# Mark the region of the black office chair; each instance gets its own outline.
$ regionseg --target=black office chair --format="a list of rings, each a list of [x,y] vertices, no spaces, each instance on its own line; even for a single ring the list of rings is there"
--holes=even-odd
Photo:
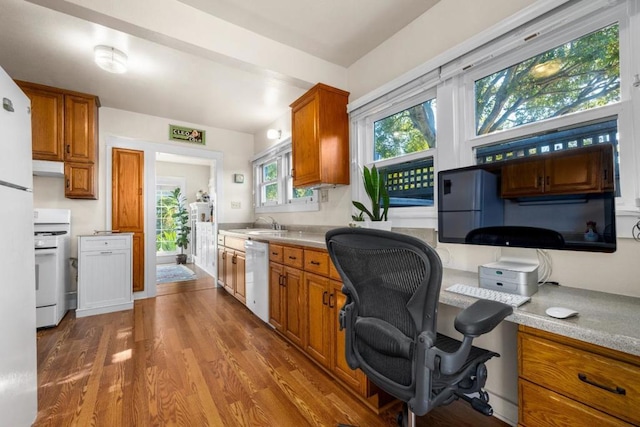
[[[412,237],[392,232],[358,228],[340,228],[329,231],[326,235],[327,249],[343,281],[342,292],[347,296],[346,301],[340,312],[340,327],[346,329],[346,359],[352,369],[360,369],[379,387],[404,402],[404,416],[399,417],[399,424],[412,426],[415,422],[415,415],[424,415],[432,409],[461,398],[486,415],[492,415],[487,393],[482,390],[488,375],[484,362],[499,354],[472,346],[472,339],[490,331],[512,312],[512,307],[495,301],[479,300],[458,314],[454,324],[456,329],[465,336],[461,342],[436,332],[437,313],[442,274],[442,264],[435,250],[422,241]],[[468,397],[473,393],[479,393],[479,397]]]

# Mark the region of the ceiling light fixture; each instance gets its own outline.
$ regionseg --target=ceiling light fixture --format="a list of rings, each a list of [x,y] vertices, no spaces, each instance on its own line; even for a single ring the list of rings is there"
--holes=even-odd
[[[281,130],[273,129],[269,129],[267,132],[267,137],[268,139],[273,140],[280,139],[282,134],[282,132]]]
[[[102,45],[94,47],[94,60],[99,67],[109,72],[119,74],[127,72],[127,55],[123,52],[113,47]]]

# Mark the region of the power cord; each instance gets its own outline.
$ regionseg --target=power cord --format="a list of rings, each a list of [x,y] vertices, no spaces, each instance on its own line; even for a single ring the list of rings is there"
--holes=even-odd
[[[541,271],[540,271],[538,284],[540,285],[546,283],[551,276],[552,272],[552,263],[551,258],[547,251],[539,249],[536,250]]]
[[[640,241],[640,220],[633,226],[632,231],[632,235],[635,241]]]

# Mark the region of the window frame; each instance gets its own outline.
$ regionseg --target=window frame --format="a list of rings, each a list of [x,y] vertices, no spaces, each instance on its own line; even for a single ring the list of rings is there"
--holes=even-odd
[[[185,196],[185,204],[187,204],[186,199],[186,179],[183,177],[161,176],[157,176],[155,183],[155,205],[157,210],[157,192],[159,186],[174,186],[180,188],[181,194]],[[174,251],[165,252],[156,250],[156,256],[170,256],[179,254],[179,247]],[[154,232],[158,233],[157,232],[157,228]],[[184,206],[187,208],[189,206]],[[157,240],[157,234],[156,235]]]
[[[633,87],[640,68],[640,3],[630,0],[620,0],[613,2],[595,1],[584,4],[567,2],[526,19],[522,16],[515,17],[518,26],[505,23],[480,35],[410,71],[349,105],[352,147],[352,200],[367,200],[361,182],[361,165],[386,165],[398,161],[409,161],[421,155],[433,155],[435,174],[441,170],[475,165],[475,147],[531,136],[540,132],[573,127],[607,119],[617,119],[620,156],[620,189],[622,196],[616,199],[616,215],[618,223],[618,237],[631,237],[630,230],[640,212],[640,111],[640,87]],[[616,22],[619,26],[620,78],[620,99],[618,103],[540,121],[486,135],[475,135],[475,80]],[[373,163],[373,125],[375,121],[417,104],[431,91],[435,91],[437,104],[437,149]],[[433,208],[392,208],[388,213],[395,227],[427,227],[437,229],[437,199]]]
[[[292,151],[291,138],[287,138],[286,140],[257,155],[252,160],[253,178],[253,190],[254,210],[255,214],[286,212],[300,212],[315,211],[319,210],[318,191],[314,188],[312,196],[296,199],[288,197],[292,192],[293,179],[291,175],[291,159]],[[262,193],[265,185],[262,181],[264,164],[273,163],[274,159],[277,163],[277,176],[276,181],[278,185],[278,199],[274,202],[263,202],[262,197]]]
[[[634,60],[630,40],[630,18],[627,14],[627,4],[623,2],[597,14],[572,20],[559,29],[552,31],[520,48],[502,55],[494,61],[474,68],[458,76],[458,83],[462,92],[461,102],[464,117],[471,118],[461,123],[460,133],[464,136],[461,146],[462,163],[469,165],[475,164],[475,148],[523,138],[546,132],[583,125],[607,119],[618,119],[618,143],[622,154],[620,158],[620,197],[616,197],[616,209],[634,208],[636,190],[634,182],[637,176],[637,170],[634,175],[633,154],[637,150],[630,136],[624,138],[621,129],[625,129],[624,135],[633,134],[632,103],[631,80],[631,64]],[[475,122],[475,81],[517,63],[608,26],[615,23],[619,24],[620,80],[620,99],[617,103],[546,119],[483,135],[476,135]]]

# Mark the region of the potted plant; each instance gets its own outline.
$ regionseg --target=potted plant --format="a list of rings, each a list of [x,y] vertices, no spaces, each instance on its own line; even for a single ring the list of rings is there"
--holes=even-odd
[[[358,201],[352,201],[353,205],[360,211],[357,215],[352,215],[353,221],[364,221],[367,227],[371,228],[390,229],[391,225],[387,218],[390,201],[384,178],[374,165],[371,169],[364,166],[362,175],[364,188],[370,200],[371,209],[370,210],[362,203]],[[368,222],[364,215],[368,217]]]
[[[175,222],[176,229],[176,244],[180,249],[180,254],[176,255],[176,264],[186,264],[187,256],[184,252],[189,243],[189,235],[191,228],[189,225],[189,213],[185,206],[186,204],[186,199],[181,193],[180,188],[176,188],[173,192],[172,195],[176,202],[175,209],[172,215]]]

